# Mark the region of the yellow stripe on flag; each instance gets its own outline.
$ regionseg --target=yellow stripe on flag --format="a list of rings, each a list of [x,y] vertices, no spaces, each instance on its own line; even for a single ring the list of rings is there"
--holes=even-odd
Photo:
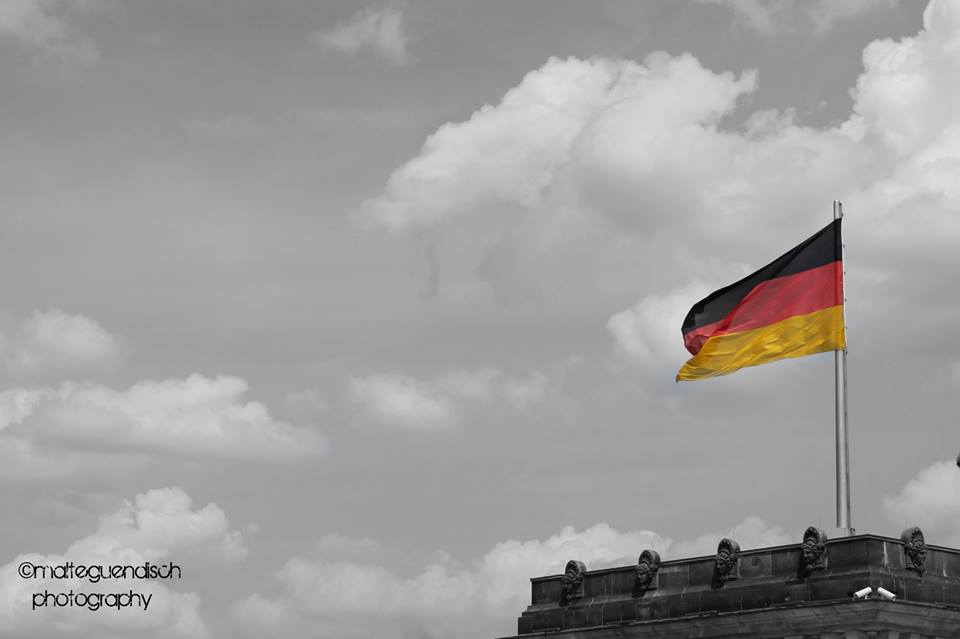
[[[707,340],[697,354],[685,363],[676,376],[677,381],[693,381],[732,373],[741,368],[763,364],[782,359],[799,357],[846,347],[844,326],[843,305],[838,305],[807,314],[794,316],[767,326],[742,332],[715,336]]]

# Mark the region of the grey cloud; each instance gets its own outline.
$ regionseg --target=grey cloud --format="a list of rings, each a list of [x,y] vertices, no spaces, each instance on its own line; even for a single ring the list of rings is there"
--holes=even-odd
[[[81,1],[55,0],[5,0],[0,11],[0,36],[8,36],[29,49],[67,61],[88,65],[97,64],[100,55],[96,44],[90,39],[77,31],[71,23],[71,14],[95,12],[110,7],[114,3],[109,0],[85,0]]]
[[[37,311],[26,318],[15,328],[0,334],[0,356],[3,362],[2,370],[6,381],[15,384],[53,382],[66,378],[97,378],[108,376],[119,368],[128,350],[121,338],[108,332],[94,320],[83,315],[66,313],[58,308],[44,311]]]
[[[366,8],[329,30],[315,32],[311,38],[315,43],[325,48],[349,54],[354,54],[365,49],[369,49],[392,64],[403,65],[409,61],[408,47],[408,38],[404,27],[403,7],[395,6],[387,6],[379,9]]]
[[[892,6],[893,0],[850,0],[843,2],[835,2],[828,0],[818,0],[806,2],[794,2],[790,0],[695,0],[703,4],[712,4],[722,6],[731,12],[739,22],[755,30],[765,36],[771,36],[797,32],[811,32],[821,36],[843,21],[857,17],[867,12]]]

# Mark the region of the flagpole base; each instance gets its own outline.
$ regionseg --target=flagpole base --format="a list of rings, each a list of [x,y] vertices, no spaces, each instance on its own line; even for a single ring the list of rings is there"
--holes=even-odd
[[[854,536],[856,533],[855,529],[851,527],[834,527],[828,534],[828,538],[831,539]]]

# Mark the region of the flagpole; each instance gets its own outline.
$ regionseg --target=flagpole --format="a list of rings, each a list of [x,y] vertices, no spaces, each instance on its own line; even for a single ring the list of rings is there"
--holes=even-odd
[[[836,513],[838,533],[841,537],[855,534],[851,524],[848,435],[847,424],[847,381],[846,377],[847,349],[835,350],[835,407],[836,429]],[[842,203],[835,200],[833,204],[833,220],[843,219]],[[846,333],[845,316],[845,297],[844,300],[844,334]]]

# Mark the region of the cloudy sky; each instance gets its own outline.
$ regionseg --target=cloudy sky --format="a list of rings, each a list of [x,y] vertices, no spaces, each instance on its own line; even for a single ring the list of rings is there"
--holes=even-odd
[[[505,1],[415,0],[390,4],[337,0],[0,0],[0,495],[0,634],[6,637],[141,637],[482,638],[509,635],[529,598],[529,577],[556,573],[573,557],[595,567],[632,563],[645,547],[671,557],[711,553],[725,534],[746,548],[798,541],[805,526],[834,526],[833,354],[771,364],[714,380],[676,385],[673,377],[686,358],[679,326],[691,303],[773,259],[829,222],[834,198],[845,203],[853,524],[858,531],[892,536],[919,524],[930,543],[960,546],[957,398],[960,394],[960,295],[960,3],[873,0]],[[110,591],[111,585],[18,577],[21,562],[102,564],[175,561],[183,579],[120,585],[154,595],[150,610],[31,609],[35,591]]]

